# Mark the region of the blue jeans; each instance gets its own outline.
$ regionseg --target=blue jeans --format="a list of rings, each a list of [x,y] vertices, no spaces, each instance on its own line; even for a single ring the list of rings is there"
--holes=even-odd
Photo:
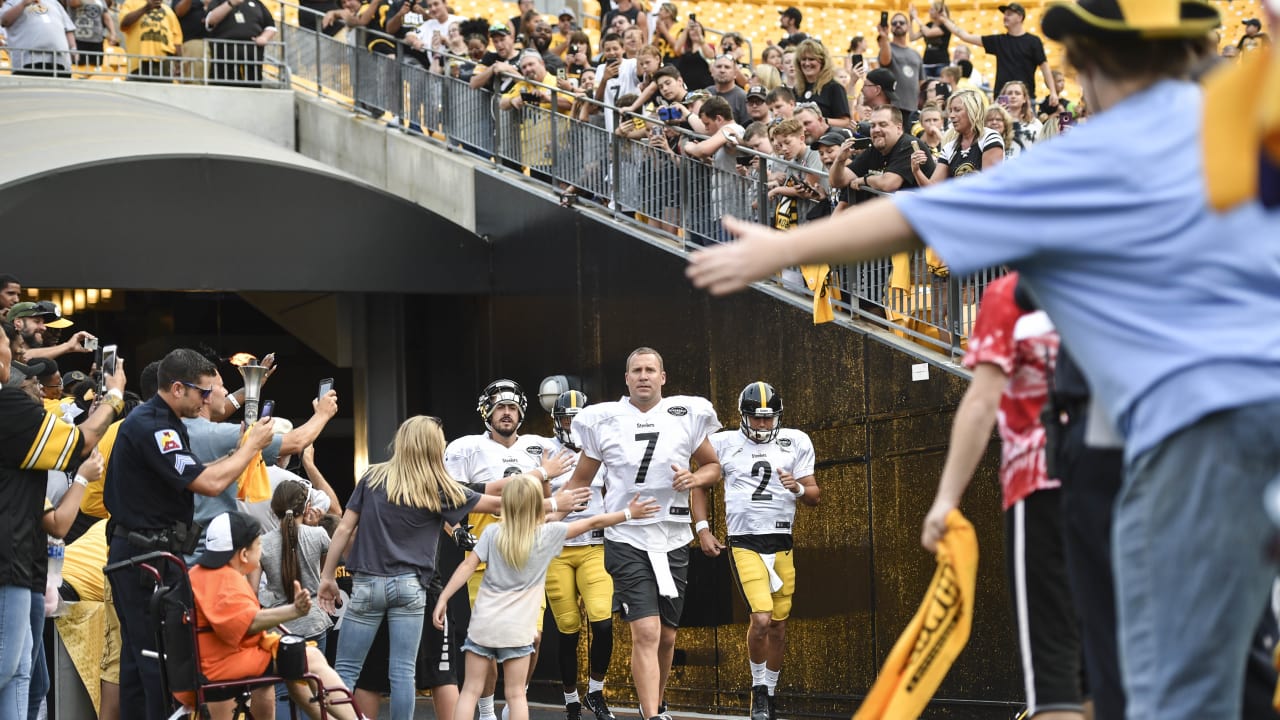
[[[276,683],[276,716],[277,720],[286,720],[292,717],[290,713],[290,698],[287,686],[283,683]],[[317,635],[307,638],[307,642],[315,642],[322,655],[326,649],[328,630]],[[299,717],[303,717],[300,711]]]
[[[1258,620],[1268,603],[1276,568],[1265,552],[1276,531],[1266,515],[1262,501],[1265,484],[1280,476],[1280,403],[1271,401],[1220,412],[1201,419],[1129,462],[1115,508],[1112,535],[1118,617],[1118,646],[1129,720],[1170,720],[1241,717],[1246,660]]]
[[[415,573],[389,577],[354,575],[351,596],[339,633],[336,670],[347,687],[354,687],[361,667],[384,616],[388,624],[390,643],[389,667],[391,720],[412,720],[416,693],[415,680],[416,658],[426,612],[426,592]]]
[[[43,646],[45,621],[44,604],[44,593],[32,591],[30,615],[30,624],[33,642],[27,716],[27,720],[36,720],[41,703],[49,692],[50,680]]]
[[[30,607],[32,592],[26,587],[7,585],[0,588],[0,718],[25,718],[27,712],[32,650]]]

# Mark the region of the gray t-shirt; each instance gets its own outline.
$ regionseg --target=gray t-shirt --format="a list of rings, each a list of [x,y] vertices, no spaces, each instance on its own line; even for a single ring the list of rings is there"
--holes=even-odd
[[[436,568],[437,549],[444,522],[456,524],[464,520],[481,496],[463,486],[466,499],[461,506],[443,508],[439,514],[426,509],[393,504],[388,498],[384,484],[371,489],[365,477],[358,481],[346,509],[360,514],[359,529],[351,546],[346,565],[351,573],[384,577],[416,573],[424,588],[430,584]]]
[[[78,42],[101,43],[105,35],[103,16],[108,11],[104,0],[83,0],[80,6],[70,10],[75,26],[75,36]]]
[[[277,529],[262,536],[261,568],[262,578],[258,592],[259,601],[263,608],[273,608],[291,604],[293,600],[293,592],[284,593],[281,576],[281,531]],[[298,524],[299,581],[303,588],[313,593],[318,592],[321,561],[329,546],[330,538],[322,528]],[[327,630],[332,623],[327,613],[315,602],[307,616],[285,623],[291,632],[308,637],[312,637]]]
[[[896,81],[895,94],[897,101],[897,107],[906,111],[914,111],[918,109],[920,84],[923,74],[922,58],[914,49],[891,43],[890,47],[892,56],[892,63],[886,68],[894,74]]]
[[[504,526],[500,522],[485,529],[475,548],[475,554],[488,565],[476,597],[467,636],[472,642],[488,648],[516,648],[532,644],[535,638],[537,618],[543,598],[546,574],[550,561],[562,551],[569,524],[561,522],[543,524],[527,560],[521,568],[511,567],[497,550],[496,541]]]
[[[6,29],[7,43],[11,48],[23,48],[29,51],[10,50],[12,67],[19,68],[38,63],[53,63],[65,68],[70,68],[69,46],[66,33],[75,31],[75,25],[58,0],[42,0],[37,4],[27,6],[15,22]],[[0,7],[0,16],[21,3],[25,0],[5,0]]]
[[[192,452],[201,463],[207,465],[232,453],[238,445],[241,434],[240,425],[233,423],[215,423],[205,418],[183,418],[187,429]],[[212,519],[222,513],[240,510],[237,499],[238,483],[233,482],[217,496],[194,495],[194,522],[206,527]],[[276,434],[269,445],[262,452],[264,461],[270,465],[276,461],[284,435]],[[194,560],[203,552],[204,540],[202,536],[193,555],[188,560]]]

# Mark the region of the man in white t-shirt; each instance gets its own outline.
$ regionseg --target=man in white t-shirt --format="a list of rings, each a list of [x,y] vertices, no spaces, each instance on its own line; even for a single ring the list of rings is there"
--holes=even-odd
[[[663,696],[671,666],[687,580],[690,528],[690,490],[715,484],[720,475],[720,466],[708,437],[721,426],[710,403],[705,398],[690,396],[662,397],[666,376],[661,355],[650,347],[635,349],[627,359],[625,381],[630,395],[618,401],[589,406],[574,417],[571,430],[581,440],[582,454],[568,489],[589,487],[599,469],[604,468],[605,512],[621,510],[638,494],[653,498],[663,509],[654,516],[608,528],[605,532],[605,565],[614,582],[614,608],[630,626],[632,641],[632,672],[643,719],[662,716],[665,710]],[[698,465],[697,472],[689,472],[690,459]]]
[[[453,24],[462,22],[465,18],[450,14],[445,0],[427,0],[426,6],[427,12],[427,19],[405,38],[407,44],[419,51],[447,51],[447,46],[449,29]]]
[[[545,493],[549,495],[549,479],[566,471],[572,464],[572,453],[565,452],[553,455],[551,440],[535,435],[520,435],[517,431],[523,421],[528,401],[519,384],[512,380],[500,379],[489,384],[480,395],[477,409],[488,432],[456,438],[445,449],[444,464],[450,475],[478,492],[499,495],[511,476],[531,471],[542,479]],[[496,663],[492,667],[479,703],[480,720],[495,720],[493,701],[497,677]],[[479,537],[487,526],[499,521],[497,516],[485,513],[472,513],[468,518],[475,536]],[[485,567],[482,562],[468,583],[470,601],[474,605]],[[542,631],[542,615],[538,615],[538,634],[534,642],[535,652],[530,668],[536,667],[536,659]]]

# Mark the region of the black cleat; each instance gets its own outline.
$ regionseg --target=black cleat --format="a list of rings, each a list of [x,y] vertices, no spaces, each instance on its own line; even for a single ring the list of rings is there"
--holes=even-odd
[[[616,720],[614,715],[610,710],[601,691],[596,691],[587,693],[585,700],[586,709],[594,715],[596,720]]]
[[[777,717],[776,712],[776,695],[769,695],[768,698],[769,716],[769,720],[776,720]]]
[[[570,703],[566,703],[566,720],[581,720],[582,714],[582,704],[579,702],[572,702]]]
[[[770,699],[766,685],[756,685],[751,688],[751,703],[750,720],[770,720],[771,716],[770,707]]]

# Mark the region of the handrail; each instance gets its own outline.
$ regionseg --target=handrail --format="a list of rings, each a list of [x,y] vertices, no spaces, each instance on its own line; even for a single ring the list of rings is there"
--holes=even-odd
[[[608,131],[602,126],[540,107],[500,111],[497,97],[486,88],[472,89],[466,81],[425,69],[410,59],[401,42],[392,36],[362,27],[345,42],[281,20],[279,25],[285,71],[296,89],[380,119],[390,117],[388,125],[472,155],[498,169],[512,168],[557,191],[566,205],[582,200],[618,222],[640,225],[689,249],[729,239],[718,219],[728,214],[769,224],[776,207],[768,194],[768,174],[803,167],[738,146],[737,153],[743,163],[755,162],[755,171],[729,170]],[[828,280],[836,316],[863,320],[954,358],[961,354],[982,290],[996,272],[988,271],[964,278],[951,278],[939,260],[921,250],[880,261],[832,267]],[[556,101],[564,95],[622,119],[634,118],[655,126],[659,120],[545,83],[536,83]],[[814,296],[799,273],[791,269],[772,281],[775,286],[811,301]],[[394,54],[379,54],[355,43],[360,38],[383,37],[396,47]],[[796,215],[802,220],[818,202],[793,198]],[[300,17],[323,14],[287,0],[279,0],[282,10],[291,6]],[[704,136],[662,123],[676,140]],[[448,61],[475,63],[470,59],[443,52]]]
[[[260,45],[250,40],[230,40],[207,38],[205,42],[206,54],[200,57],[164,56],[108,51],[55,51],[14,46],[0,46],[0,53],[8,58],[10,72],[23,71],[15,58],[25,58],[28,54],[42,58],[58,58],[52,62],[64,67],[58,71],[35,70],[25,73],[37,76],[145,80],[151,82],[178,82],[190,84],[254,87],[287,88],[291,82],[282,41],[269,41]]]

